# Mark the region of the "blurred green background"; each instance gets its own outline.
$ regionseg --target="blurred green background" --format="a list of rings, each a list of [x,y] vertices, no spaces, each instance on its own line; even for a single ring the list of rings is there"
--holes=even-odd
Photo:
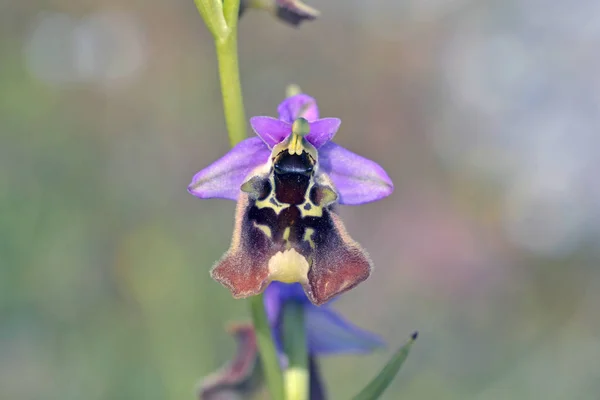
[[[416,329],[422,335],[385,399],[600,399],[600,191],[597,178],[600,167],[600,2],[588,0],[480,0],[335,0],[311,2],[322,11],[322,19],[293,30],[263,13],[248,12],[240,23],[241,74],[248,115],[273,115],[288,83],[294,82],[318,99],[322,115],[344,120],[336,142],[384,165],[397,186],[394,195],[378,203],[340,209],[350,233],[368,249],[377,267],[371,279],[340,299],[335,307],[349,319],[384,336],[394,350]],[[232,230],[234,202],[213,200],[201,201],[185,192],[192,175],[228,150],[212,43],[192,1],[41,0],[0,2],[0,399],[191,399],[198,380],[224,363],[233,354],[234,344],[223,329],[227,322],[247,319],[246,305],[208,277],[209,267],[227,249]],[[364,357],[333,357],[322,360],[332,399],[346,399],[365,385],[390,355],[384,352]]]

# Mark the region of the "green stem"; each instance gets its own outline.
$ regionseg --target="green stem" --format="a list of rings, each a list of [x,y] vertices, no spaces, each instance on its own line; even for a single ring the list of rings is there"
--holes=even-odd
[[[232,29],[236,29],[239,18],[240,0],[223,0],[223,13],[226,21],[228,25]]]
[[[205,23],[216,41],[226,37],[229,31],[223,12],[223,5],[221,0],[195,0],[195,4]]]
[[[207,26],[213,35],[215,42],[225,118],[230,143],[232,147],[246,138],[246,121],[239,72],[237,41],[237,27],[239,4],[240,0],[221,0],[195,0],[196,5]],[[259,353],[267,385],[270,391],[273,400],[284,400],[285,396],[282,373],[279,362],[278,354],[273,341],[271,330],[264,305],[263,294],[249,298],[251,314],[256,334]]]
[[[272,335],[263,300],[263,293],[249,299],[253,324],[255,328],[260,357],[267,385],[269,389],[273,400],[281,400],[285,399],[285,394],[283,384],[283,378],[278,356],[273,340]]]
[[[246,122],[239,73],[237,46],[237,30],[232,25],[229,35],[224,39],[219,41],[215,41],[219,68],[219,72],[226,124],[230,142],[233,146],[246,138]]]
[[[283,327],[284,349],[288,359],[288,367],[285,373],[286,400],[307,400],[309,396],[309,378],[307,341],[304,317],[304,310],[303,305],[296,302],[289,302],[284,305],[283,314]]]

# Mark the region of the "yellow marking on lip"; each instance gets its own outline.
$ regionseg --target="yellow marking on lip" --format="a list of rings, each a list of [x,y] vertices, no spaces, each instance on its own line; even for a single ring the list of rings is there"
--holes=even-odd
[[[307,199],[304,203],[298,205],[299,210],[302,217],[312,216],[313,217],[322,217],[323,215],[323,208],[315,205]],[[310,205],[310,209],[308,209],[308,210],[304,208],[306,204]]]
[[[320,186],[319,189],[321,192],[320,206],[327,206],[333,203],[338,199],[338,195],[332,188],[325,186]]]
[[[279,203],[275,198],[274,186],[275,188],[274,178],[269,176],[269,182],[271,186],[271,192],[265,199],[261,200],[256,200],[255,206],[260,209],[266,208],[270,208],[274,210],[277,215],[285,208],[290,205]]]
[[[307,275],[310,268],[308,261],[294,249],[289,249],[282,252],[277,252],[268,262],[269,275],[270,279],[287,283],[293,283],[297,282],[304,283],[308,281]]]
[[[255,206],[260,209],[266,208],[270,208],[274,210],[276,214],[278,214],[285,208],[290,206],[287,204],[276,202],[278,203],[274,204],[271,201],[272,197],[274,199],[274,195],[269,195],[268,197],[263,200],[258,200],[255,202]]]
[[[248,193],[250,195],[254,198],[258,198],[260,194],[261,189],[260,189],[263,178],[259,176],[254,176],[252,177],[242,184],[240,188],[242,192]]]
[[[306,228],[305,233],[304,231],[303,241],[305,241],[309,243],[310,247],[314,250],[316,247],[316,246],[312,238],[312,236],[315,232],[316,231],[312,228]]]
[[[290,227],[286,227],[284,231],[282,236],[284,241],[289,241],[289,238],[291,230]]]
[[[298,206],[302,217],[308,217],[306,216],[317,217],[323,217],[323,208],[328,206],[336,202],[338,198],[338,195],[333,188],[318,183],[313,180],[309,186],[306,192],[306,198],[304,202]],[[314,187],[319,191],[321,196],[320,200],[320,204],[315,204],[310,200],[309,195]],[[305,209],[306,204],[310,206],[309,209]]]
[[[263,232],[268,238],[272,239],[272,232],[269,226],[259,224],[254,221],[253,223],[254,227],[255,227]]]

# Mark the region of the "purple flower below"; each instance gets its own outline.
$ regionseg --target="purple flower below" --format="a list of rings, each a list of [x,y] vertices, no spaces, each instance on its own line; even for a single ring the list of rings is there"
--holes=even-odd
[[[287,302],[295,302],[303,305],[304,309],[308,344],[310,376],[310,400],[322,400],[326,398],[325,389],[319,374],[317,356],[365,353],[371,352],[386,345],[380,337],[370,332],[361,329],[350,323],[332,310],[328,304],[320,307],[314,306],[308,299],[299,284],[289,284],[274,282],[265,291],[265,308],[280,357],[282,368],[286,368],[286,357],[282,349],[282,331],[282,309]],[[233,361],[214,374],[204,379],[200,386],[200,399],[205,400],[222,399],[236,399],[252,394],[260,388],[261,377],[257,377],[258,353],[253,328],[249,325],[236,325],[231,331],[237,339],[238,349]]]
[[[318,355],[360,353],[369,352],[379,347],[384,346],[384,342],[376,335],[356,327],[345,320],[329,306],[334,300],[322,306],[316,306],[312,304],[305,294],[301,285],[297,283],[289,284],[278,282],[272,282],[265,292],[264,300],[269,322],[272,327],[277,345],[281,347],[282,339],[282,329],[283,305],[287,302],[296,302],[304,306],[309,354]]]

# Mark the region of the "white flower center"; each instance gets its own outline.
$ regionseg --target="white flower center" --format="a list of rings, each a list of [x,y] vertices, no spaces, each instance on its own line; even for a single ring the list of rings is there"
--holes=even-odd
[[[306,259],[294,249],[289,249],[282,252],[277,252],[269,261],[268,266],[270,279],[287,283],[293,283],[297,282],[304,283],[308,281],[307,275],[310,267]]]

